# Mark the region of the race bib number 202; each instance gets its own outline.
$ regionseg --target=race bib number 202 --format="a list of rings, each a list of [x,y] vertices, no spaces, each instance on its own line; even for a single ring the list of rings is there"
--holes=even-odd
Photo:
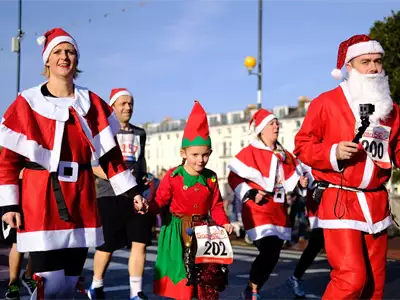
[[[373,160],[375,164],[381,168],[385,169],[389,169],[392,167],[388,151],[389,149],[389,140],[390,136],[391,128],[387,126],[379,125],[380,126],[368,127],[360,140],[360,142],[369,157]]]
[[[233,252],[229,237],[225,229],[221,227],[217,226],[210,226],[204,225],[202,226],[195,226],[195,234],[197,242],[197,249],[195,261],[196,264],[203,263],[233,264]]]

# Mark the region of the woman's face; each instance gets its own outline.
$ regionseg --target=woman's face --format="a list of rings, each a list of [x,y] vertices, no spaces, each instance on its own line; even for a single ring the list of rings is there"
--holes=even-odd
[[[49,68],[50,77],[68,78],[72,79],[76,71],[78,62],[77,57],[77,53],[75,47],[69,43],[65,42],[57,45],[51,52],[48,60],[46,64]]]
[[[273,119],[265,126],[261,133],[261,137],[264,142],[270,142],[274,143],[278,140],[279,132],[279,122],[277,119]]]

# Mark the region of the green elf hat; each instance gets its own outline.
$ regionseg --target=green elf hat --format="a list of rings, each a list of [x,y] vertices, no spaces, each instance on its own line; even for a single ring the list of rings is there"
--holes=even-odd
[[[182,149],[192,146],[207,146],[211,148],[211,140],[209,134],[209,129],[207,117],[206,113],[203,108],[197,100],[195,103],[186,124],[182,140]]]

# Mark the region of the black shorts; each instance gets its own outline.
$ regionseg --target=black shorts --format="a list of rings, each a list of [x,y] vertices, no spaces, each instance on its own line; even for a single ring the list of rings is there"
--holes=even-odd
[[[65,276],[80,276],[84,266],[87,256],[88,248],[70,248],[68,249],[64,249],[47,251],[31,252],[30,253],[32,264],[32,268],[33,272],[47,272],[61,270],[65,270]]]
[[[112,197],[101,197],[97,199],[99,211],[103,227],[103,231],[105,243],[101,246],[95,249],[106,252],[110,252],[130,246],[132,242],[142,243],[147,245],[151,244],[153,220],[155,218],[149,213],[143,215],[135,213],[134,210],[133,200],[124,196],[116,196]]]

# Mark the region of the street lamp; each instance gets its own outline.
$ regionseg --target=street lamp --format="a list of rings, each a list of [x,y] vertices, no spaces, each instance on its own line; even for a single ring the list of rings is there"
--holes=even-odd
[[[20,91],[20,78],[21,58],[21,40],[23,36],[24,32],[23,32],[21,27],[22,11],[22,0],[18,0],[18,27],[17,36],[12,38],[12,52],[18,53],[17,54],[17,86],[16,90],[18,95]]]
[[[252,56],[247,56],[244,61],[244,66],[248,69],[249,75],[255,75],[258,77],[257,100],[257,109],[260,109],[262,104],[262,0],[259,0],[258,13],[258,72],[253,72],[253,70],[257,63],[256,58]]]

